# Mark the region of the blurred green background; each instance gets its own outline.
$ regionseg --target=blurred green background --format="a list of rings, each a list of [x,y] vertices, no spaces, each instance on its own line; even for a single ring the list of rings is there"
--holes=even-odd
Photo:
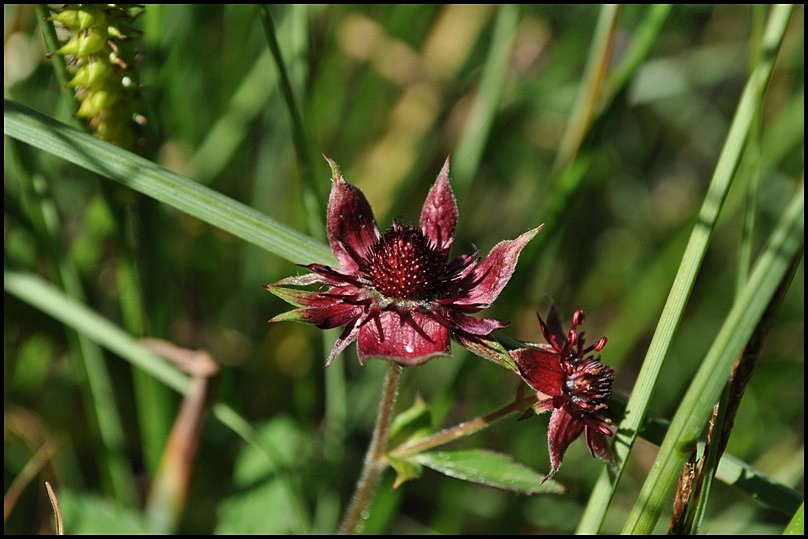
[[[296,155],[288,107],[255,5],[147,6],[136,22],[140,29],[142,112],[148,119],[141,155],[321,240],[330,177],[322,152],[339,163],[347,180],[364,191],[383,230],[396,218],[413,222],[445,157],[452,154],[452,181],[460,212],[455,254],[476,245],[484,256],[497,242],[544,222],[546,227],[523,254],[513,279],[487,315],[509,321],[511,337],[540,342],[535,312],[545,313],[551,296],[566,322],[576,309],[585,309],[588,339],[608,336],[602,360],[616,369],[615,391],[629,395],[726,137],[767,11],[763,6],[674,6],[651,34],[648,53],[624,85],[608,86],[577,146],[565,142],[590,58],[599,6],[344,5],[278,5],[270,8],[312,156],[311,166]],[[351,495],[370,435],[386,364],[372,361],[360,367],[352,346],[326,370],[322,368],[333,333],[296,323],[268,325],[265,321],[289,307],[260,287],[302,269],[177,211],[5,137],[4,142],[4,265],[34,271],[55,282],[51,247],[29,213],[25,185],[42,184],[60,219],[58,241],[78,274],[86,305],[138,336],[162,337],[188,349],[206,349],[222,366],[213,394],[257,428],[277,450],[284,465],[273,471],[240,438],[212,417],[205,421],[178,533],[333,532]],[[115,497],[98,466],[102,451],[82,373],[64,326],[7,293],[4,297],[4,492],[22,475],[33,473],[15,501],[6,497],[5,533],[49,533],[53,520],[43,481],[56,485],[69,531],[143,530],[140,509],[181,398],[109,352],[103,356],[125,440],[124,456],[139,497],[128,504]],[[804,7],[796,7],[765,100],[763,114],[727,201],[652,402],[654,413],[670,418],[730,307],[736,290],[747,183],[759,182],[753,248],[763,244],[804,169]],[[432,471],[392,492],[389,470],[365,531],[391,533],[572,533],[601,467],[577,440],[555,479],[569,488],[567,496],[522,496],[452,479]],[[804,269],[801,263],[768,340],[736,421],[728,452],[801,492],[804,484]],[[405,372],[398,408],[407,408],[419,393],[431,406],[436,429],[490,412],[510,399],[520,379],[458,347],[454,355]],[[4,96],[68,123],[72,116],[46,51],[32,5],[4,5]],[[766,508],[738,490],[719,484],[709,504],[705,533],[779,533],[790,516]],[[545,416],[523,422],[509,419],[454,446],[500,450],[543,473],[548,469]],[[618,532],[653,459],[657,446],[638,441],[603,532]],[[650,5],[620,7],[610,65],[617,66],[655,23]],[[294,504],[278,478],[289,480],[308,518],[307,529],[289,523]],[[307,166],[316,180],[317,212],[305,203]],[[121,274],[125,260],[135,260],[136,278]]]

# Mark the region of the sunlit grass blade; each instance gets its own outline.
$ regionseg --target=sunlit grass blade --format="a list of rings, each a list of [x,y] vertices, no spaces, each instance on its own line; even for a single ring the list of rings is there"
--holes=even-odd
[[[194,153],[190,161],[191,168],[194,172],[196,180],[204,184],[209,184],[221,173],[249,132],[248,124],[261,114],[274,93],[276,80],[273,73],[271,56],[268,51],[257,57],[254,64],[230,99],[226,110],[207,131],[207,134]]]
[[[595,30],[589,56],[582,83],[579,89],[578,96],[559,147],[551,173],[553,177],[566,170],[579,151],[597,111],[603,90],[610,59],[621,8],[619,4],[603,4],[600,8],[600,13]]]
[[[734,413],[739,405],[740,395],[734,395],[738,401],[732,401],[729,388],[735,382],[731,382],[722,392],[718,405],[715,421],[711,423],[707,449],[699,469],[700,479],[694,502],[690,502],[690,534],[697,535],[705,514],[715,475],[721,456],[722,448],[734,422]],[[746,153],[749,164],[743,169],[747,172],[746,195],[740,244],[736,290],[736,297],[741,293],[752,267],[753,237],[755,226],[755,217],[758,206],[758,192],[760,184],[761,166],[761,139],[762,135],[761,112],[759,107],[754,117]],[[762,39],[765,20],[765,6],[753,6],[753,21],[750,72],[761,58],[759,50]],[[758,349],[753,358],[748,357],[750,350],[745,350],[743,360],[753,365],[760,350]],[[744,388],[739,391],[743,394]]]
[[[4,133],[10,136],[124,185],[230,233],[246,241],[295,263],[334,263],[333,255],[328,247],[312,238],[273,220],[245,205],[157,165],[150,161],[55,121],[31,109],[6,100],[4,104]]]
[[[804,502],[796,512],[784,531],[784,535],[788,535],[795,534],[804,535]]]
[[[804,242],[804,184],[802,183],[785,211],[740,296],[733,306],[697,372],[674,417],[654,463],[627,520],[623,533],[636,534],[651,533],[666,501],[672,491],[678,474],[689,452],[697,440],[738,356],[781,285],[787,285],[790,281],[789,268],[801,259]]]
[[[514,4],[506,4],[499,7],[492,39],[478,91],[461,134],[452,160],[453,168],[452,175],[458,190],[468,190],[479,165],[506,83],[510,62],[509,60],[515,36],[515,30],[519,20],[520,10],[519,6]]]
[[[616,95],[620,93],[645,60],[661,33],[662,28],[673,6],[669,4],[654,4],[647,7],[648,11],[644,20],[640,25],[629,49],[618,65],[609,76],[603,94],[603,99],[600,105],[600,111],[608,107]]]
[[[167,386],[182,394],[186,394],[190,385],[190,378],[148,350],[135,339],[107,320],[85,306],[70,299],[57,289],[36,275],[5,269],[4,274],[4,290],[14,296],[47,314],[69,327],[80,332],[99,345],[114,353],[138,368],[148,373]],[[214,403],[213,415],[230,429],[265,455],[276,469],[284,469],[282,460],[274,449],[260,440],[248,422],[225,403]],[[296,510],[292,518],[296,532],[305,533],[309,528],[310,519],[301,494],[285,475],[281,478],[289,498]]]
[[[718,465],[715,478],[724,483],[748,494],[759,502],[785,514],[792,514],[799,506],[803,498],[802,493],[781,483],[766,475],[759,469],[728,453],[724,453]],[[661,445],[669,429],[670,421],[657,415],[652,411],[648,411],[641,427],[641,434],[642,438],[656,445]],[[610,403],[610,409],[616,417],[623,417],[628,398],[620,394],[613,394]],[[703,454],[705,443],[700,441],[697,446],[697,451]]]
[[[619,467],[612,478],[603,472],[596,484],[577,529],[578,533],[597,533],[619,482],[654,390],[665,359],[696,279],[720,210],[740,161],[745,142],[773,69],[775,60],[789,21],[792,6],[780,5],[773,8],[763,43],[762,60],[746,83],[704,201],[669,294],[628,403],[626,418],[619,424],[615,450]]]

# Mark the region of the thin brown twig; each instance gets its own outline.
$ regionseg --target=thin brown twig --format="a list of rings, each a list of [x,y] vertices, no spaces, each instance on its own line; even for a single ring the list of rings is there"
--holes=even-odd
[[[51,438],[46,441],[26,464],[21,471],[14,479],[4,495],[4,523],[6,522],[18,499],[24,489],[34,478],[50,460],[56,448],[61,441],[57,438]]]
[[[405,458],[470,435],[490,426],[494,423],[514,413],[523,411],[536,401],[536,394],[532,393],[525,396],[519,396],[513,401],[489,414],[466,421],[423,438],[412,441],[391,451],[390,455],[397,458]]]

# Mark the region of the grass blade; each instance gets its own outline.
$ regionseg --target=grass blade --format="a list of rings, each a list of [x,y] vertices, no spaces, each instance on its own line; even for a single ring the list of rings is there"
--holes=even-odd
[[[582,85],[568,124],[560,144],[556,159],[551,172],[551,177],[556,177],[568,167],[575,159],[589,130],[598,107],[603,90],[621,7],[616,4],[603,4],[600,9],[600,13],[595,31]]]
[[[620,423],[614,448],[619,466],[612,480],[604,471],[596,484],[578,528],[578,533],[597,533],[619,482],[656,385],[665,358],[682,317],[708,245],[720,210],[739,163],[744,145],[767,84],[792,11],[792,6],[783,5],[773,8],[763,45],[763,60],[747,81],[704,201],[684,254],[628,404],[626,419]]]
[[[664,504],[674,485],[680,469],[703,428],[714,403],[718,398],[733,365],[771,301],[791,265],[800,260],[804,241],[804,184],[801,183],[761,256],[738,300],[734,305],[700,367],[671,423],[668,432],[625,525],[623,533],[651,533]]]
[[[453,158],[453,177],[458,189],[468,190],[480,163],[493,121],[501,100],[508,74],[510,56],[515,36],[515,32],[519,19],[520,9],[518,5],[506,4],[499,8],[491,44],[477,94],[468,116]]]
[[[76,368],[84,374],[79,379],[82,395],[94,432],[104,449],[98,459],[99,472],[118,503],[127,506],[134,506],[137,499],[135,481],[125,455],[125,437],[121,427],[122,423],[116,402],[110,388],[110,376],[102,351],[97,345],[80,333],[73,332],[68,329],[66,333],[70,356],[75,362]],[[85,296],[78,270],[64,251],[59,235],[62,225],[56,205],[48,195],[45,179],[39,176],[31,177],[21,157],[19,164],[14,156],[23,155],[15,152],[8,158],[18,175],[22,187],[21,198],[37,234],[43,241],[47,258],[54,275],[67,295],[79,301],[84,301]]]
[[[788,535],[795,534],[804,535],[804,502],[796,512],[784,531],[784,535]]]
[[[295,263],[317,263],[334,264],[334,259],[330,249],[320,242],[273,220],[245,205],[157,165],[150,161],[67,126],[22,105],[5,100],[4,105],[4,133],[10,136],[124,185],[230,233],[246,241]]]
[[[617,94],[619,94],[631,79],[648,55],[652,47],[661,33],[662,28],[672,8],[672,4],[656,4],[648,6],[648,12],[629,50],[610,76],[606,84],[603,101],[600,107],[601,111],[609,106]]]
[[[304,180],[304,203],[307,213],[309,232],[316,235],[320,239],[324,238],[324,229],[321,217],[324,213],[320,204],[321,199],[315,178],[313,161],[301,114],[294,96],[286,64],[283,58],[275,31],[275,27],[269,7],[265,5],[259,5],[259,11],[268,45],[278,72],[281,93],[284,99],[290,119],[292,131],[292,137]],[[298,9],[298,6],[291,6],[292,9]]]
[[[34,274],[6,270],[4,272],[4,290],[86,336],[99,345],[111,351],[181,394],[186,394],[190,385],[189,377],[145,348],[135,339],[101,316],[67,297],[60,291]],[[213,415],[230,429],[265,455],[276,469],[284,469],[277,451],[262,442],[248,422],[230,407],[222,403],[214,403]],[[284,474],[283,482],[290,499],[296,508],[294,520],[298,532],[305,533],[309,526],[309,519],[302,496]]]

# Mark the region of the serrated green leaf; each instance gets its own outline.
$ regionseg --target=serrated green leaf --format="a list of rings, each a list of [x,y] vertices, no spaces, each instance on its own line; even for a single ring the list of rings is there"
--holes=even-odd
[[[526,494],[551,493],[565,493],[565,488],[553,480],[549,480],[542,484],[543,475],[526,466],[516,462],[508,455],[485,450],[475,449],[471,450],[463,450],[421,453],[413,457],[416,462],[446,475],[459,479]]]
[[[412,440],[424,437],[430,434],[432,429],[431,422],[431,413],[428,404],[417,394],[415,401],[411,407],[397,415],[394,419],[390,428],[387,446],[388,452]]]

